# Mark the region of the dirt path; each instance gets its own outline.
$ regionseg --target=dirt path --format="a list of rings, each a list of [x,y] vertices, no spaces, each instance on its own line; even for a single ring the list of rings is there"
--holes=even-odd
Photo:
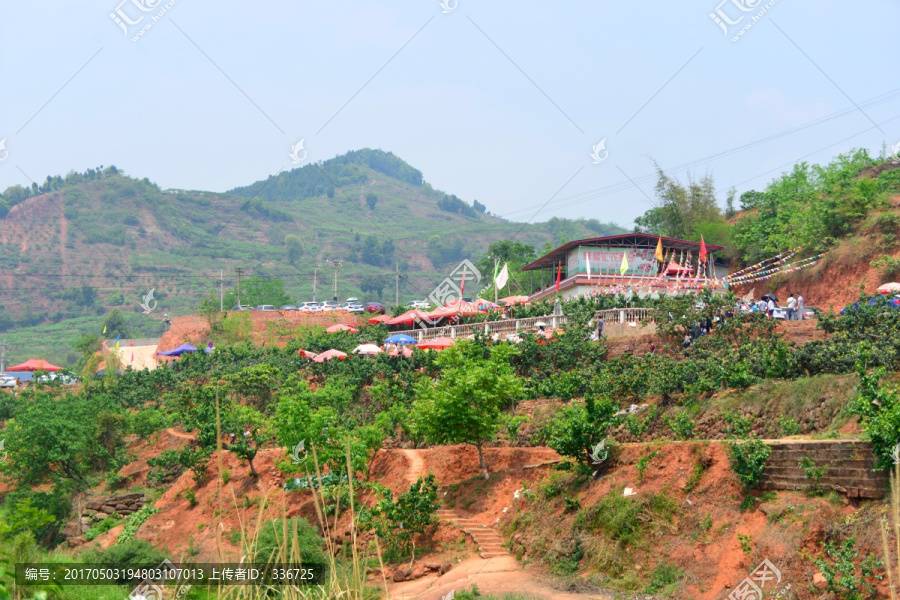
[[[169,428],[165,430],[168,434],[176,438],[188,440],[194,440],[195,436],[191,434],[183,432],[178,431],[173,428]]]
[[[547,600],[612,600],[612,596],[600,594],[575,594],[558,591],[521,568],[517,560],[502,547],[502,539],[493,528],[483,526],[448,509],[440,509],[437,516],[455,525],[472,537],[479,546],[480,556],[467,559],[454,565],[451,571],[442,576],[429,575],[413,581],[389,584],[388,592],[390,600],[440,600],[453,590],[460,591],[476,584],[482,593],[499,594],[527,592],[530,596]],[[407,460],[407,469],[403,477],[411,485],[425,472],[425,461],[418,450],[401,450]]]
[[[402,452],[408,461],[408,466],[404,476],[406,481],[411,485],[415,483],[419,477],[424,474],[424,461],[420,453],[415,450],[404,449]]]
[[[530,596],[547,600],[612,600],[612,596],[601,594],[579,594],[563,592],[556,590],[522,570],[514,557],[507,555],[489,559],[471,558],[455,564],[449,572],[442,576],[430,575],[411,582],[389,585],[389,600],[440,600],[453,590],[459,592],[476,584],[480,592],[498,595],[510,593],[526,593]]]

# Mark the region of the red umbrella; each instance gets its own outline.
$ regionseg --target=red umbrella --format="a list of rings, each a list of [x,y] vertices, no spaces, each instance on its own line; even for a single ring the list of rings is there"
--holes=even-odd
[[[443,350],[453,345],[456,340],[446,337],[440,337],[424,341],[419,343],[418,347],[422,349],[430,349]]]
[[[340,360],[346,359],[348,355],[345,353],[335,349],[331,349],[317,355],[317,356],[311,360],[318,363],[323,363],[327,360],[330,360],[336,358]]]
[[[502,304],[509,305],[520,304],[524,304],[529,301],[529,297],[522,295],[515,295],[510,297],[502,298],[499,300]]]
[[[411,326],[416,319],[429,321],[428,316],[425,312],[418,310],[411,310],[387,321],[386,322],[387,325],[399,325],[403,324]]]
[[[311,359],[316,357],[317,355],[316,353],[310,352],[300,348],[299,353],[302,357]]]
[[[24,363],[17,365],[8,367],[7,371],[46,371],[53,372],[62,370],[62,368],[54,365],[42,359],[29,359]]]
[[[356,330],[352,326],[344,324],[339,323],[331,326],[326,329],[326,333],[330,333],[345,332],[356,333]]]
[[[372,324],[386,323],[386,322],[391,320],[393,318],[389,315],[380,315],[375,317],[368,320],[369,323]]]

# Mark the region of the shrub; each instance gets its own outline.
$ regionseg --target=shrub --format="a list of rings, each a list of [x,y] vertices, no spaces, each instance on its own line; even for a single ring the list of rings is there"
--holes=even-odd
[[[426,532],[435,521],[435,513],[439,505],[437,498],[437,484],[432,473],[425,478],[418,478],[407,491],[393,500],[390,490],[382,490],[384,496],[373,508],[362,515],[361,522],[363,526],[376,532],[378,536],[387,541],[392,552],[404,552],[410,550],[415,558],[415,537]]]
[[[852,537],[843,542],[839,547],[830,541],[824,544],[825,554],[811,560],[822,574],[826,581],[825,591],[831,592],[847,600],[860,600],[871,597],[874,593],[873,587],[866,579],[874,574],[875,569],[884,565],[871,554],[857,566],[858,553],[855,549],[856,539]]]
[[[547,445],[560,454],[574,459],[586,465],[590,465],[595,461],[590,457],[594,447],[605,439],[606,430],[616,422],[614,415],[618,408],[613,402],[607,399],[594,400],[589,398],[582,404],[575,404],[562,408],[549,423]]]
[[[762,475],[772,449],[757,437],[752,437],[742,440],[728,440],[730,466],[746,488],[752,487]]]
[[[676,567],[667,563],[660,563],[655,568],[648,583],[643,592],[646,594],[657,594],[670,595],[675,591],[683,575],[683,571]]]
[[[91,541],[101,534],[110,530],[117,526],[121,521],[112,517],[107,517],[107,518],[87,530],[84,535],[85,539]]]
[[[695,434],[695,424],[688,411],[686,410],[680,412],[672,419],[666,419],[667,424],[679,440],[688,440],[693,438]]]
[[[155,514],[159,510],[147,504],[136,512],[129,515],[126,519],[125,527],[118,537],[116,543],[120,545],[133,539],[138,529],[151,515]]]
[[[657,528],[661,524],[670,523],[679,506],[678,502],[664,492],[625,498],[621,488],[609,493],[587,510],[579,513],[575,521],[575,528],[594,532],[603,532],[623,546],[635,543],[643,536],[645,530]]]
[[[646,471],[648,467],[651,460],[660,454],[660,451],[653,451],[648,454],[638,459],[636,467],[638,472],[638,476],[639,480],[643,480]]]
[[[296,541],[299,548],[300,558],[303,564],[312,564],[325,566],[328,562],[324,551],[325,541],[318,533],[317,529],[304,518],[297,517],[286,520],[278,519],[266,522],[256,536],[254,562],[264,564],[284,562],[286,557],[294,556],[290,551],[290,547]]]
[[[782,430],[782,435],[789,436],[798,435],[802,432],[798,423],[795,419],[780,415],[779,418],[779,424]]]

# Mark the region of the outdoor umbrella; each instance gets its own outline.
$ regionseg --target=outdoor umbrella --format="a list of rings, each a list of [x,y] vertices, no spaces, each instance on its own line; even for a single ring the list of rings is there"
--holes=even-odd
[[[765,300],[771,299],[774,303],[779,301],[778,297],[773,294],[769,293],[762,296],[762,299]]]
[[[305,358],[312,359],[319,355],[315,354],[317,353],[310,352],[300,348],[299,352],[300,356]]]
[[[422,349],[431,349],[442,350],[454,345],[454,340],[447,337],[439,337],[433,339],[424,341],[418,344],[418,347]]]
[[[522,295],[515,295],[504,298],[501,298],[499,301],[503,304],[507,305],[524,304],[529,301],[529,297]]]
[[[396,347],[390,351],[389,356],[393,357],[397,357],[402,355],[403,357],[408,358],[412,356],[413,352],[411,348],[403,346],[402,348]]]
[[[329,333],[346,332],[355,333],[356,331],[352,326],[344,324],[339,323],[331,326],[326,329],[326,332]]]
[[[391,326],[398,325],[407,325],[411,326],[417,318],[418,320],[430,322],[426,313],[422,311],[414,309],[406,312],[394,318],[389,319],[386,324]]]
[[[373,344],[363,344],[356,347],[353,351],[354,353],[364,355],[374,355],[379,354],[383,352],[379,347]]]
[[[347,354],[338,350],[334,349],[330,349],[318,355],[311,360],[318,363],[323,363],[327,360],[332,360],[330,359],[336,358],[340,360],[343,360],[347,358]]]
[[[390,344],[416,344],[417,342],[415,339],[408,335],[402,334],[394,334],[385,340],[385,343]]]
[[[23,363],[18,365],[8,367],[7,371],[45,371],[52,372],[59,371],[63,368],[54,365],[42,359],[30,359]]]
[[[386,322],[391,320],[393,318],[389,315],[379,315],[375,317],[368,320],[369,323],[372,324],[386,323]]]
[[[487,308],[495,309],[500,307],[499,305],[487,300],[481,298],[477,298],[474,302],[476,308],[480,310],[484,310]]]
[[[896,293],[900,292],[900,283],[894,282],[889,282],[891,283],[886,283],[877,288],[877,292],[881,294],[887,294]]]

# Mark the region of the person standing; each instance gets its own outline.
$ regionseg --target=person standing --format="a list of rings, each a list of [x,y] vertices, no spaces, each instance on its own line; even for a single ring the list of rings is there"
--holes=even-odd
[[[793,293],[791,293],[787,301],[787,320],[795,320],[796,300]]]
[[[597,334],[598,340],[603,334],[603,330],[605,322],[602,316],[598,318],[597,329]]]
[[[804,300],[802,295],[798,294],[796,305],[796,309],[798,312],[798,319],[801,320],[803,319]]]
[[[767,309],[767,313],[770,318],[773,316],[774,311],[776,307],[775,303],[772,297],[770,296],[767,303],[766,307]]]

